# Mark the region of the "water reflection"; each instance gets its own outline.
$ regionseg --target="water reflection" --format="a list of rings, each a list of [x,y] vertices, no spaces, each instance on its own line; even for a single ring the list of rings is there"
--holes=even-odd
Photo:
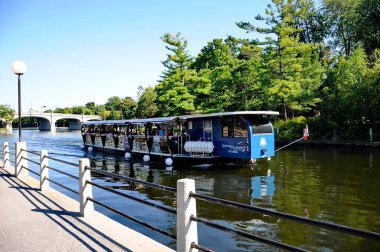
[[[272,196],[274,195],[275,189],[274,179],[274,175],[271,175],[271,170],[268,170],[267,176],[253,176],[251,179],[252,191],[251,195],[252,199],[251,204],[254,205],[255,199],[261,199],[272,205]]]

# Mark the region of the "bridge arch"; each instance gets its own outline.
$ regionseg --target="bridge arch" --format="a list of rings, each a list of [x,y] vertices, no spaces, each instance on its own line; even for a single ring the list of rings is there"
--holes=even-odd
[[[69,124],[69,130],[80,130],[82,122],[85,122],[91,120],[101,120],[101,117],[97,115],[88,115],[70,114],[50,113],[30,112],[25,113],[21,113],[21,118],[35,118],[38,120],[39,130],[46,131],[56,131],[56,122],[63,119],[68,120]],[[11,125],[8,125],[10,132],[12,131]],[[18,119],[18,115],[15,115],[14,120]],[[0,121],[4,121],[4,119],[0,118]]]
[[[48,131],[52,130],[51,128],[51,124],[49,118],[43,117],[44,116],[32,115],[22,115],[21,117],[21,121],[24,118],[28,118],[37,119],[37,125],[39,129],[39,130],[44,131]],[[16,118],[11,122],[13,123],[19,119],[17,118]]]
[[[67,120],[68,122],[68,129],[71,130],[79,130],[81,129],[81,125],[82,121],[80,119],[76,118],[67,118],[61,117],[63,118],[60,118],[54,121],[53,122],[55,126],[56,127],[57,127],[57,123],[61,120]]]

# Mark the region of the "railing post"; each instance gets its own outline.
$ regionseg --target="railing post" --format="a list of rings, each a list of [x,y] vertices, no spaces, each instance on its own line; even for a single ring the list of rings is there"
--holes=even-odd
[[[46,150],[41,150],[40,155],[40,190],[43,191],[49,188],[49,181],[47,180],[49,177],[48,166],[48,151]]]
[[[28,170],[22,168],[24,167],[28,168],[28,163],[26,159],[23,158],[27,158],[27,152],[23,150],[26,150],[26,142],[16,142],[15,145],[15,175],[16,177],[21,176],[27,176],[28,174]]]
[[[3,145],[4,146],[3,151],[3,168],[8,168],[10,165],[10,158],[9,160],[10,156],[9,149],[9,144],[8,142],[4,142]]]
[[[91,175],[90,170],[86,169],[87,165],[89,168],[90,164],[90,163],[89,159],[83,158],[79,160],[79,181],[80,203],[80,216],[82,217],[86,217],[91,216],[94,212],[94,207],[93,202],[87,199],[88,198],[92,198],[92,186],[86,182],[91,182]]]
[[[196,199],[189,196],[191,192],[195,193],[195,181],[191,179],[182,179],[177,181],[177,252],[182,252],[199,251],[196,249],[192,249],[191,246],[192,243],[198,244],[197,223],[190,219],[192,215],[196,217]]]

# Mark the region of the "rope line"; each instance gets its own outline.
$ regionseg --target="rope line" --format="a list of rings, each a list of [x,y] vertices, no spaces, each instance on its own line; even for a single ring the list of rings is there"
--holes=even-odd
[[[301,138],[294,141],[284,146],[283,146],[280,148],[274,151],[276,152],[282,149],[284,149],[284,148],[289,146],[299,141],[303,140],[303,137],[301,137]]]

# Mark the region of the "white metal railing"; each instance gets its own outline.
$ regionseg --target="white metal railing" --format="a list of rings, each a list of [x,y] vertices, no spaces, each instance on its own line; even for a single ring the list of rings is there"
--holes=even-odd
[[[94,203],[134,221],[151,229],[167,236],[177,241],[177,251],[213,251],[198,244],[198,237],[197,224],[198,222],[213,228],[238,235],[246,238],[280,248],[293,251],[306,251],[305,249],[262,237],[221,225],[197,216],[196,205],[196,200],[200,200],[231,207],[243,209],[298,222],[322,228],[325,228],[361,237],[373,239],[380,241],[380,233],[373,232],[336,224],[302,217],[259,207],[243,204],[209,196],[196,194],[195,189],[195,181],[191,179],[182,179],[177,181],[177,188],[173,188],[128,177],[91,168],[89,159],[85,158],[80,158],[78,164],[48,156],[46,149],[39,152],[26,150],[26,142],[16,142],[14,154],[11,152],[8,143],[4,141],[3,148],[3,166],[9,169],[11,161],[10,154],[14,155],[15,159],[15,171],[14,175],[17,177],[28,175],[28,171],[40,176],[40,190],[43,191],[49,189],[49,181],[80,196],[79,211],[81,217],[87,217],[94,214]],[[94,199],[92,191],[92,185],[113,193],[139,202],[176,215],[177,227],[177,231],[176,235],[159,229],[124,213]],[[129,182],[135,182],[143,185],[160,189],[169,192],[176,193],[177,208],[174,209],[134,197],[107,187],[102,186],[91,181],[91,172],[125,180]],[[79,181],[79,192],[65,186],[53,180],[49,179],[49,170],[53,170]],[[48,165],[48,158],[78,168],[78,177],[59,170]],[[39,173],[33,171],[28,168],[28,161],[39,165],[40,169]],[[39,155],[40,159],[39,163],[28,158],[27,153]]]
[[[90,161],[86,158],[80,158],[78,164],[76,164],[48,156],[48,150],[42,150],[39,152],[27,150],[25,142],[15,142],[15,167],[14,177],[28,176],[30,171],[40,177],[40,190],[43,191],[50,189],[49,181],[57,185],[76,194],[79,194],[80,199],[79,204],[79,212],[81,217],[88,217],[94,214],[94,202],[110,210],[136,221],[141,224],[158,232],[176,240],[177,242],[177,251],[214,251],[198,245],[197,222],[191,221],[191,217],[196,215],[196,199],[190,197],[190,193],[195,191],[195,184],[194,180],[188,179],[177,180],[177,189],[130,178],[129,179],[142,184],[173,192],[177,194],[177,210],[164,207],[147,201],[144,203],[165,211],[167,211],[177,215],[177,234],[175,235],[166,232],[135,219],[95,200],[92,193],[92,185],[102,188],[101,186],[91,182],[91,172],[107,173],[103,171],[98,171],[90,167]],[[65,186],[53,180],[49,179],[49,170],[53,170],[71,177],[79,181],[79,192]],[[78,167],[78,177],[66,173],[49,166],[47,161],[50,159]],[[4,168],[10,168],[10,154],[8,141],[3,143],[3,163]],[[40,165],[39,174],[28,168],[28,161]],[[40,162],[33,161],[27,157],[27,153],[40,156]],[[116,191],[112,189],[103,187],[107,191]],[[114,174],[109,174],[112,176],[121,176]],[[131,195],[126,197],[134,199]],[[135,200],[139,201],[143,201],[136,198]],[[123,179],[127,179],[125,176]]]

